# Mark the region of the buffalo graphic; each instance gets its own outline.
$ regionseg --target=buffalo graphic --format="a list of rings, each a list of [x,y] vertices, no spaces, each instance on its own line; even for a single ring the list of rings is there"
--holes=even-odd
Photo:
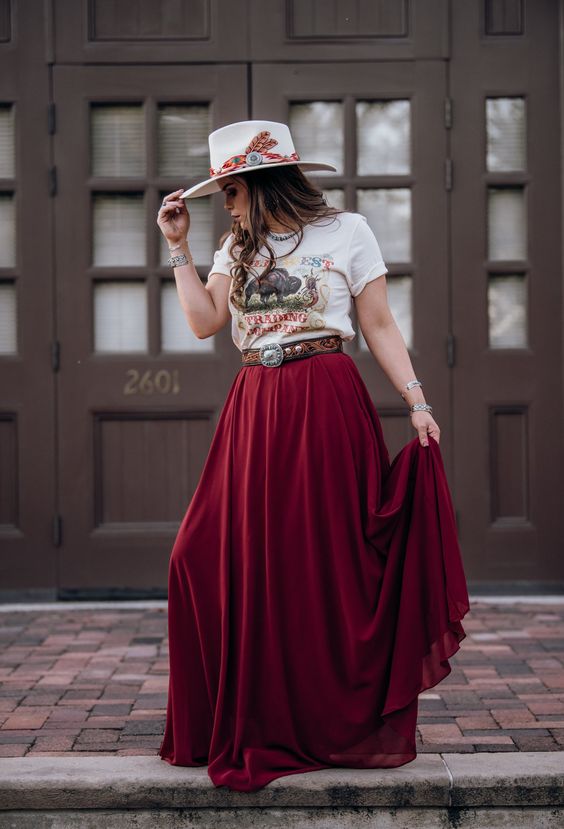
[[[259,295],[261,303],[266,307],[269,303],[271,297],[273,294],[276,298],[275,305],[283,299],[283,298],[296,293],[302,287],[302,282],[300,278],[289,274],[287,270],[283,268],[275,268],[265,276],[253,277],[248,283],[245,288],[245,295],[247,307],[251,297],[255,294]]]

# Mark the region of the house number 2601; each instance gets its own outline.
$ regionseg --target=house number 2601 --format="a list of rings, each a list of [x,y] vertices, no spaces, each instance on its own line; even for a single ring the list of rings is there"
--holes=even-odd
[[[123,392],[125,395],[138,394],[150,395],[155,394],[177,394],[180,390],[180,386],[178,374],[178,369],[169,370],[163,369],[154,372],[150,369],[142,373],[135,369],[130,369],[126,371],[128,378],[124,386]]]

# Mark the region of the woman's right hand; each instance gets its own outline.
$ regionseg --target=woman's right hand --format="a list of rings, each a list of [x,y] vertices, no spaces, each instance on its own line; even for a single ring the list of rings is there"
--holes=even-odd
[[[184,201],[178,197],[184,190],[180,189],[164,196],[163,203],[160,208],[157,215],[157,224],[165,237],[170,247],[179,243],[183,242],[186,238],[190,225],[190,217]]]

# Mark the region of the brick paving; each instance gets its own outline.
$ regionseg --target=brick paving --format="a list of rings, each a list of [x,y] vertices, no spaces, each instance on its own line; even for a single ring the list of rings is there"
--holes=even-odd
[[[0,616],[0,757],[90,755],[157,755],[164,727],[168,670],[166,627],[166,604],[136,608],[124,604],[117,609],[65,609],[64,605],[52,610],[4,609]],[[451,660],[452,672],[441,684],[419,696],[418,752],[564,751],[564,603],[531,603],[495,604],[476,599],[463,622],[467,635],[457,655]]]

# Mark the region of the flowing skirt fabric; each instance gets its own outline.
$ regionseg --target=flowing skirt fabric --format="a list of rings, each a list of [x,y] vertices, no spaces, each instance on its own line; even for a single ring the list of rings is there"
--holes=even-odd
[[[470,606],[451,498],[438,443],[431,437],[424,448],[416,435],[390,462],[379,418],[354,360],[343,352],[290,361],[277,368],[254,365],[241,366],[224,403],[201,477],[177,534],[169,564],[168,625],[170,672],[166,725],[159,756],[174,766],[206,766],[213,785],[251,792],[284,775],[333,767],[369,768],[398,767],[416,758],[415,737],[419,693],[439,683],[452,671],[448,661],[466,635],[461,623]]]

